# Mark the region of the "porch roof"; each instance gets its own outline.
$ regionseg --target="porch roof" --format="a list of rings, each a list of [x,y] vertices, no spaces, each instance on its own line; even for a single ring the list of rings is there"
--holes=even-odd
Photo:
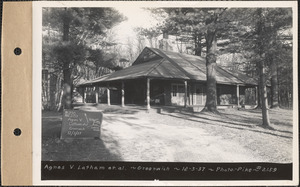
[[[173,52],[160,50],[160,49],[146,47],[138,57],[134,63],[129,67],[95,79],[81,83],[81,84],[77,86],[90,86],[102,83],[121,80],[125,80],[143,78],[170,79],[176,79],[196,81],[206,81],[206,62],[204,58],[197,56]],[[229,71],[222,68],[216,65],[216,79],[217,83],[222,84],[228,84],[253,85],[257,85],[257,80],[254,79],[238,71]]]

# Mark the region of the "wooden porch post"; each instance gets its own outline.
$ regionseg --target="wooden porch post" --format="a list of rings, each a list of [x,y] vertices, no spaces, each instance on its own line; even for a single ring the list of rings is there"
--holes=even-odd
[[[236,96],[237,94],[237,106],[239,107],[240,106],[239,99],[240,95],[239,97],[239,85],[237,85]]]
[[[147,78],[147,91],[146,96],[147,106],[147,110],[151,109],[150,108],[150,80],[151,79]]]
[[[122,95],[121,102],[122,107],[126,106],[125,105],[125,97],[124,99],[125,95],[124,86],[124,81],[122,81],[122,85],[121,92]]]
[[[184,106],[186,109],[187,105],[187,81],[184,81],[185,92],[184,99]]]
[[[110,95],[109,82],[107,85],[107,105],[110,106]]]
[[[204,86],[201,86],[201,101],[202,105],[205,105],[204,100]]]
[[[86,103],[86,87],[84,87],[83,92],[83,103]]]
[[[196,91],[195,84],[196,83],[192,84],[192,91],[193,89],[192,93],[193,91],[192,96],[192,105],[195,105],[195,93]]]
[[[95,103],[98,104],[98,87],[94,87],[95,91]]]
[[[255,102],[257,107],[258,105],[258,96],[259,98],[258,93],[258,86],[255,86]]]

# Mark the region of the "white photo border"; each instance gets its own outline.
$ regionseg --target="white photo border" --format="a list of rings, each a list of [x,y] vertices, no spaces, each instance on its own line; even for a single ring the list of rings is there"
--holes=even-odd
[[[299,170],[298,119],[298,34],[298,6],[297,1],[59,1],[32,1],[33,9],[33,18],[32,16],[33,24],[33,83],[32,97],[33,127],[33,152],[32,156],[33,162],[33,185],[64,185],[89,186],[93,185],[98,186],[118,186],[122,185],[129,186],[224,186],[261,186],[266,185],[270,186],[295,185],[299,185]],[[119,180],[115,181],[111,180],[95,180],[91,181],[85,180],[72,181],[68,180],[50,181],[41,181],[41,143],[42,139],[41,118],[41,75],[42,65],[41,61],[42,57],[42,7],[119,7],[127,7],[129,8],[133,6],[142,7],[238,7],[242,8],[261,7],[292,8],[293,12],[293,96],[293,180],[275,181],[139,181],[123,181]]]

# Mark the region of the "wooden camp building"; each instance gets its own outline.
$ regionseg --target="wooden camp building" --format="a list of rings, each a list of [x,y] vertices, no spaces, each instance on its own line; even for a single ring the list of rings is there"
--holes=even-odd
[[[131,104],[146,105],[149,109],[151,105],[155,105],[204,106],[206,101],[206,63],[205,58],[197,56],[161,50],[159,49],[146,47],[130,67],[109,74],[83,83],[77,86],[82,88],[89,87],[103,87],[107,89],[107,96],[105,100],[109,105],[112,103],[124,105]],[[217,99],[217,105],[235,105],[254,104],[257,99],[257,81],[240,72],[226,70],[216,65]],[[246,89],[250,89],[249,94],[246,98]],[[98,94],[96,94],[96,101],[98,104]]]

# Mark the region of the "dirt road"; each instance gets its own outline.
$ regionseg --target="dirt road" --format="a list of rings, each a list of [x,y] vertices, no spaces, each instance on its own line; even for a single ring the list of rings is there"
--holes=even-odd
[[[155,111],[149,113],[143,112],[138,112],[129,108],[116,107],[104,113],[104,117],[101,129],[101,139],[60,139],[60,135],[62,120],[60,113],[52,112],[43,112],[43,125],[42,160],[73,161],[106,161],[173,162],[276,162],[287,163],[292,162],[293,149],[292,148],[293,133],[292,114],[290,110],[270,110],[272,124],[272,128],[265,128],[260,125],[261,121],[261,115],[259,110],[247,110],[243,111],[233,110],[227,110],[218,115],[175,112],[170,113],[164,112],[160,114]]]
[[[169,124],[161,123],[151,123],[150,114],[148,118],[145,114],[142,119],[135,115],[121,115],[117,116],[113,114],[105,114],[105,115],[102,127],[102,140],[104,144],[112,154],[119,155],[123,161],[141,161],[188,162],[257,162],[262,161],[260,158],[254,157],[252,152],[241,146],[238,142],[234,142],[215,135],[202,128],[200,123],[197,127],[186,126],[185,124],[179,125],[178,124],[174,125],[171,120]],[[157,113],[155,116],[160,117]]]

